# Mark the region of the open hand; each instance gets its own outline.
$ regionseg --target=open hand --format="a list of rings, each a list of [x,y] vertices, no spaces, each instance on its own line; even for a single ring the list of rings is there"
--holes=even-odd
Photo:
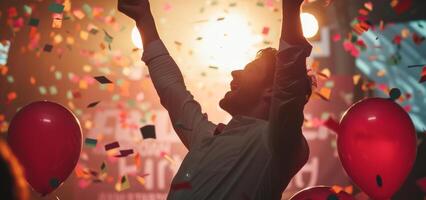
[[[136,21],[136,23],[143,23],[143,22],[147,16],[152,16],[150,9],[150,5],[148,0],[118,0],[118,10],[129,17]]]

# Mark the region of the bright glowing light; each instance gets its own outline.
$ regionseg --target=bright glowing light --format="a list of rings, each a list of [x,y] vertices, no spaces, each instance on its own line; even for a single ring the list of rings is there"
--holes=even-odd
[[[131,33],[131,36],[133,44],[138,48],[141,49],[143,48],[141,37],[139,32],[136,26],[134,26]]]
[[[303,33],[306,38],[310,38],[316,35],[319,29],[318,21],[317,20],[315,16],[309,13],[303,13],[301,14],[301,18]]]
[[[254,45],[262,41],[262,36],[254,34],[250,28],[247,21],[242,17],[236,14],[225,15],[227,16],[222,20],[217,20],[219,17],[214,17],[207,23],[203,24],[197,28],[201,32],[199,33],[202,38],[199,42],[199,55],[202,56],[202,62],[208,65],[217,67],[221,70],[231,71],[237,69],[242,69],[249,62],[255,58],[258,48]]]

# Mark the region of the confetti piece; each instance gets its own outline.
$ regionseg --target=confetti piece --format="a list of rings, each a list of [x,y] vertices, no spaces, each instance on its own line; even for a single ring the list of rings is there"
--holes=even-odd
[[[328,118],[323,124],[325,127],[331,130],[337,134],[339,131],[339,124],[335,119],[330,116]]]
[[[262,32],[263,36],[264,34],[265,36],[269,34],[269,32],[270,28],[268,27],[263,27]]]
[[[82,189],[84,189],[88,187],[91,183],[92,182],[87,180],[81,179],[80,179],[78,183],[78,187]]]
[[[329,79],[331,76],[331,71],[327,68],[322,69],[324,70],[320,70],[322,71],[318,73],[319,76],[325,79]]]
[[[333,35],[332,38],[333,42],[336,42],[341,40],[341,35],[337,33]]]
[[[53,3],[49,5],[48,10],[54,13],[62,13],[64,10],[64,5],[62,5],[57,3]]]
[[[140,176],[136,176],[136,179],[141,185],[145,185],[145,179],[144,178]]]
[[[369,14],[369,11],[365,9],[362,9],[362,8],[358,10],[358,14],[366,16]]]
[[[14,77],[12,75],[8,75],[7,77],[7,81],[10,83],[14,83]]]
[[[331,96],[331,89],[326,87],[321,88],[319,91],[315,91],[315,94],[319,96],[320,98],[324,100],[329,101]]]
[[[104,84],[109,84],[113,82],[111,81],[107,78],[104,76],[98,76],[94,77],[99,83]]]
[[[422,67],[426,67],[426,64],[421,64],[417,65],[409,65],[408,68]]]
[[[34,18],[30,18],[30,20],[28,24],[29,25],[35,27],[37,27],[39,24],[39,19]]]
[[[109,49],[111,49],[111,43],[113,42],[113,38],[109,33],[108,35],[107,31],[103,30],[105,35],[104,37],[104,41],[108,44]]]
[[[43,49],[45,52],[51,52],[53,48],[53,46],[49,44],[46,44]]]
[[[43,95],[47,94],[47,89],[43,86],[39,86],[39,92],[42,96]]]
[[[141,157],[139,153],[136,153],[135,157],[134,158],[136,167],[139,168],[141,165]]]
[[[377,186],[382,187],[383,186],[383,182],[381,177],[382,176],[378,175],[376,177],[376,182]]]
[[[174,158],[172,158],[166,153],[162,151],[161,153],[160,151],[160,156],[164,158],[168,161],[169,161],[170,164],[174,165],[175,163],[176,162],[172,159]]]
[[[25,5],[23,6],[24,14],[25,12],[26,16],[30,16],[32,13],[32,8],[30,6],[26,5]]]
[[[384,77],[386,74],[386,70],[384,69],[380,69],[382,70],[377,71],[376,75],[379,77]]]
[[[60,185],[60,181],[56,178],[52,178],[51,180],[50,178],[49,184],[52,188],[56,188]]]
[[[84,12],[88,17],[90,19],[94,18],[93,17],[93,10],[91,6],[89,4],[85,3],[84,3],[82,7],[82,8]]]
[[[128,180],[127,176],[122,176],[119,182],[116,183],[115,187],[116,191],[120,192],[130,188],[130,184]]]
[[[351,185],[346,187],[345,186],[344,190],[346,193],[351,194],[353,193],[353,186]]]
[[[394,101],[398,99],[401,95],[401,91],[397,88],[392,88],[389,93],[390,99],[394,100]]]
[[[85,145],[88,147],[92,148],[96,147],[98,141],[96,140],[98,139],[86,138],[85,141]]]
[[[163,7],[163,10],[167,12],[170,12],[172,9],[172,5],[169,3],[165,3]]]
[[[57,86],[50,86],[49,89],[50,94],[53,95],[57,95],[58,91],[56,87]]]
[[[117,142],[110,143],[106,145],[105,146],[105,150],[108,151],[112,149],[115,149],[120,147],[119,143],[116,141]]]
[[[413,33],[412,39],[415,44],[417,45],[421,45],[421,44],[425,39],[425,37],[421,36],[420,37],[417,33]]]
[[[7,64],[8,56],[11,44],[10,41],[6,40],[1,42],[0,43],[0,65],[5,65]],[[2,68],[3,70],[8,68]],[[4,73],[2,72],[2,74],[6,74]]]
[[[339,198],[334,194],[330,194],[327,198],[327,200],[339,200]]]
[[[364,7],[370,11],[370,12],[373,11],[373,3],[371,2],[365,2],[364,5]]]
[[[421,74],[421,79],[420,77],[419,83],[422,83],[426,81],[426,67],[423,67]]]
[[[399,15],[407,11],[411,8],[412,4],[412,0],[392,0],[391,3],[391,5],[394,11]]]
[[[89,31],[92,35],[96,35],[99,31],[98,27],[94,26],[96,25],[90,24],[89,24],[87,29],[88,29]]]
[[[81,32],[80,30],[80,38],[83,40],[88,40],[89,34],[87,31],[82,30]]]
[[[107,169],[106,163],[104,162],[103,161],[100,167],[102,173],[106,173]]]
[[[88,108],[92,108],[99,104],[101,101],[97,101],[92,103],[91,103],[86,107]]]
[[[174,190],[179,190],[190,189],[192,188],[190,182],[182,182],[180,183],[176,183],[171,185],[171,189]]]
[[[17,93],[15,92],[10,92],[7,94],[7,98],[8,102],[10,102],[16,99],[17,97]]]
[[[337,185],[333,185],[331,188],[334,192],[338,194],[343,191],[349,194],[352,194],[353,192],[353,187],[354,186],[350,185],[346,187],[342,187]]]
[[[79,10],[75,10],[72,12],[73,14],[77,19],[82,20],[85,16],[84,12],[78,9]]]
[[[426,177],[425,177],[418,179],[416,182],[417,185],[425,194],[426,190]]]
[[[114,156],[117,157],[126,157],[134,153],[133,149],[129,149],[127,150],[120,150],[119,153],[121,154]]]
[[[155,126],[153,125],[147,125],[142,127],[141,126],[140,131],[143,137],[143,139],[150,139],[148,138],[156,139],[156,137]]]

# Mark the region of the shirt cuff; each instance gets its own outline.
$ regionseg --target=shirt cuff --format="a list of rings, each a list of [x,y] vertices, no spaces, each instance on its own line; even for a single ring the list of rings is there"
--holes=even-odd
[[[150,62],[151,61],[156,58],[165,55],[169,55],[169,53],[163,42],[159,39],[151,42],[150,42],[144,50],[142,57],[142,61],[143,61],[148,65]]]
[[[280,51],[284,51],[288,49],[293,48],[303,49],[304,52],[307,58],[311,53],[312,49],[312,45],[307,41],[304,42],[300,44],[291,44],[284,40],[280,39],[279,48]]]

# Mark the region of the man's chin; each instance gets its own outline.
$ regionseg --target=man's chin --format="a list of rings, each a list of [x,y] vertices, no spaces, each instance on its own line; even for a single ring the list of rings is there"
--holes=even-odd
[[[233,115],[235,108],[232,104],[232,100],[230,96],[230,93],[232,92],[227,92],[223,98],[219,101],[219,107],[223,110],[227,112],[231,115]]]
[[[225,111],[227,111],[229,114],[230,102],[229,96],[228,98],[226,93],[225,95],[219,102],[219,107]]]

